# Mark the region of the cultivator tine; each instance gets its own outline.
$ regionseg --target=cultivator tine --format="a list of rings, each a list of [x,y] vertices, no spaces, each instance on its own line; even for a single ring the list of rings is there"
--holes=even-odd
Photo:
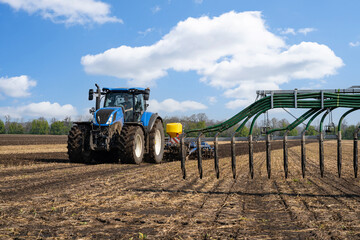
[[[301,165],[302,173],[302,177],[305,178],[306,164],[306,152],[305,143],[306,139],[305,138],[305,133],[307,132],[303,131],[301,137]]]
[[[324,175],[324,147],[323,143],[324,141],[323,132],[320,132],[319,139],[319,158],[320,172],[322,178]]]
[[[235,180],[236,176],[236,160],[235,143],[235,133],[234,133],[231,138],[231,159],[232,157],[231,161],[233,177]]]
[[[284,166],[285,178],[289,177],[288,176],[288,153],[287,136],[287,130],[284,135],[283,144],[283,154]]]
[[[354,138],[353,155],[353,163],[354,173],[354,177],[357,178],[358,168],[358,135],[359,129],[358,127],[354,134]]]
[[[197,154],[198,162],[198,166],[199,176],[201,180],[203,175],[202,162],[202,156],[201,141],[201,137],[202,133],[201,132],[198,136],[197,141]]]
[[[270,179],[271,175],[271,149],[270,134],[267,134],[266,137],[266,162],[268,178]]]
[[[183,135],[181,135],[180,140],[180,146],[181,150],[180,148],[181,154],[181,166],[183,177],[184,180],[186,177],[186,170],[185,166],[186,156],[186,150],[184,140],[185,136]]]
[[[217,133],[216,134],[214,138],[214,163],[216,175],[217,179],[219,179],[219,166],[218,149],[218,135],[221,133],[219,132]]]
[[[251,135],[249,135],[249,170],[252,180],[254,176],[253,158],[253,136]]]
[[[341,173],[342,159],[342,146],[341,131],[338,132],[337,141],[337,161],[338,175],[339,179],[341,177]]]

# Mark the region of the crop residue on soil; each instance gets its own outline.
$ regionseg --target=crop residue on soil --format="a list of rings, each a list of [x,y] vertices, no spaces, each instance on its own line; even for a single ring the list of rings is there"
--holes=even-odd
[[[149,239],[325,239],[360,239],[360,185],[358,179],[353,178],[352,161],[352,143],[345,142],[343,152],[343,178],[337,178],[336,155],[336,142],[325,142],[325,177],[320,179],[318,164],[318,143],[308,143],[307,148],[307,177],[302,180],[300,165],[300,147],[293,144],[289,151],[289,178],[283,179],[282,147],[276,147],[272,154],[272,178],[267,180],[265,157],[263,143],[259,142],[255,146],[255,176],[252,180],[248,174],[248,158],[246,145],[238,148],[237,167],[237,178],[235,182],[232,178],[230,159],[226,153],[228,145],[224,145],[224,149],[220,156],[220,179],[216,179],[212,159],[203,161],[204,179],[198,179],[196,160],[191,160],[186,163],[188,179],[182,180],[179,162],[170,162],[158,165],[150,164],[133,165],[105,164],[86,165],[82,164],[69,164],[65,152],[17,154],[0,154],[0,239],[25,239],[48,238],[71,239],[138,239],[145,236]],[[47,144],[47,136],[37,137],[38,144],[15,139],[12,145]],[[66,144],[66,138],[48,138],[51,144]]]

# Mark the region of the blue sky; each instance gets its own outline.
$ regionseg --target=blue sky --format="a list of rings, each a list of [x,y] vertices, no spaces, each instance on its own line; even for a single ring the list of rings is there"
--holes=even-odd
[[[183,115],[204,112],[212,119],[221,120],[229,118],[254,100],[256,89],[333,88],[345,88],[359,84],[360,32],[357,27],[360,22],[359,1],[299,1],[173,0],[153,1],[65,0],[61,1],[49,0],[18,1],[0,0],[0,108],[2,115],[9,114],[14,119],[29,119],[41,117],[61,119],[69,115],[76,120],[95,104],[87,100],[87,91],[97,83],[102,87],[129,87],[138,86],[151,88],[150,110],[159,112],[162,116]],[[287,115],[277,112],[273,115],[280,118]],[[351,121],[357,122],[358,117],[354,113]]]

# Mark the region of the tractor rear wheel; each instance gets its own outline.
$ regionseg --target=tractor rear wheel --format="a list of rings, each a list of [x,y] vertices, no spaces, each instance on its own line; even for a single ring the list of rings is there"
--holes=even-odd
[[[84,147],[83,145],[84,143],[83,134],[79,127],[77,126],[73,126],[69,132],[68,137],[68,142],[67,150],[68,148],[69,161],[75,163],[86,163],[90,161],[92,156],[91,152],[90,150],[86,151],[83,151]]]
[[[124,125],[122,131],[121,130],[120,141],[120,158],[122,162],[126,163],[130,163],[139,164],[143,161],[144,151],[144,134],[142,129],[138,126]]]
[[[164,155],[164,149],[165,141],[164,130],[162,122],[158,119],[155,123],[149,135],[149,152],[148,159],[150,162],[157,163],[161,163]]]

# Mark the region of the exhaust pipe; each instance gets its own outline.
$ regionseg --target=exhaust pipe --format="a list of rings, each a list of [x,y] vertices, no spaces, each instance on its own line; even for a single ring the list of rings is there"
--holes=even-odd
[[[101,94],[101,90],[99,86],[96,84],[95,85],[97,89],[96,92],[96,110],[100,109]]]

